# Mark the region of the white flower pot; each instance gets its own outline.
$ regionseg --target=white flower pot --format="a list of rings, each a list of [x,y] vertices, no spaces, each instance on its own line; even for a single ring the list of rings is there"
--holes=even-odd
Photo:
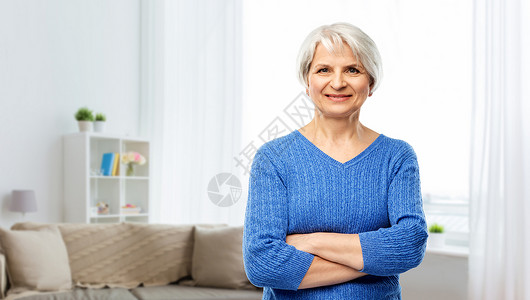
[[[105,123],[107,122],[103,121],[95,121],[94,124],[94,131],[97,132],[104,132],[105,130]]]
[[[92,131],[92,121],[78,121],[79,130],[82,132],[87,132]]]
[[[429,232],[428,240],[428,244],[430,247],[437,248],[443,247],[445,244],[446,234],[444,233],[431,233]]]

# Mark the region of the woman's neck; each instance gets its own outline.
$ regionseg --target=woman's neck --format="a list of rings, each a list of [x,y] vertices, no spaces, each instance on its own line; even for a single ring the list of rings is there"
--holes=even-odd
[[[332,118],[321,115],[317,110],[315,116],[311,122],[302,128],[302,131],[313,141],[325,141],[328,143],[336,144],[353,143],[359,142],[365,139],[370,130],[360,123],[358,113],[347,118]]]

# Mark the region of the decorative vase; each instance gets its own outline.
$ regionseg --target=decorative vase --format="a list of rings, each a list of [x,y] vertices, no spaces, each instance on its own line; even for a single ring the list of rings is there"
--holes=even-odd
[[[133,163],[129,163],[127,164],[126,175],[129,176],[134,176],[135,170],[134,165]]]
[[[92,131],[92,121],[78,121],[79,130],[82,132],[88,132]]]
[[[437,248],[443,247],[445,244],[445,240],[446,236],[445,233],[433,233],[429,232],[428,237],[428,244],[430,247]]]
[[[94,124],[94,131],[97,132],[104,132],[105,130],[105,123],[107,122],[103,121],[95,121]]]

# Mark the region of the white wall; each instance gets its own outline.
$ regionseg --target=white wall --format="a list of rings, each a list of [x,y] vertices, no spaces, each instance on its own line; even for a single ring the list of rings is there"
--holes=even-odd
[[[7,211],[12,189],[35,189],[39,209],[37,213],[26,214],[24,220],[43,222],[62,222],[62,135],[77,131],[77,125],[73,115],[79,107],[85,106],[107,115],[107,132],[136,135],[138,131],[140,63],[140,2],[127,0],[99,1],[63,0],[0,0],[0,114],[0,209],[0,226],[5,228],[23,219],[21,214]]]

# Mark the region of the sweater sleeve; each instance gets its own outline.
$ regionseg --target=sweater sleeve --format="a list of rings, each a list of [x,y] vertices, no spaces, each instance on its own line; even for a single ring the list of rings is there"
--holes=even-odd
[[[265,152],[265,146],[259,149],[254,158],[249,181],[249,194],[245,217],[243,241],[243,254],[245,270],[248,278],[254,286],[288,290],[297,290],[313,259],[314,255],[297,249],[285,242],[288,225],[288,213],[287,190],[277,170]]]
[[[379,276],[388,276],[402,273],[419,265],[424,257],[427,235],[426,224],[422,204],[420,188],[419,170],[416,155],[409,145],[405,154],[401,156],[393,169],[393,175],[388,190],[388,213],[391,226],[387,228],[382,228],[376,231],[359,233],[364,264],[363,273]]]

